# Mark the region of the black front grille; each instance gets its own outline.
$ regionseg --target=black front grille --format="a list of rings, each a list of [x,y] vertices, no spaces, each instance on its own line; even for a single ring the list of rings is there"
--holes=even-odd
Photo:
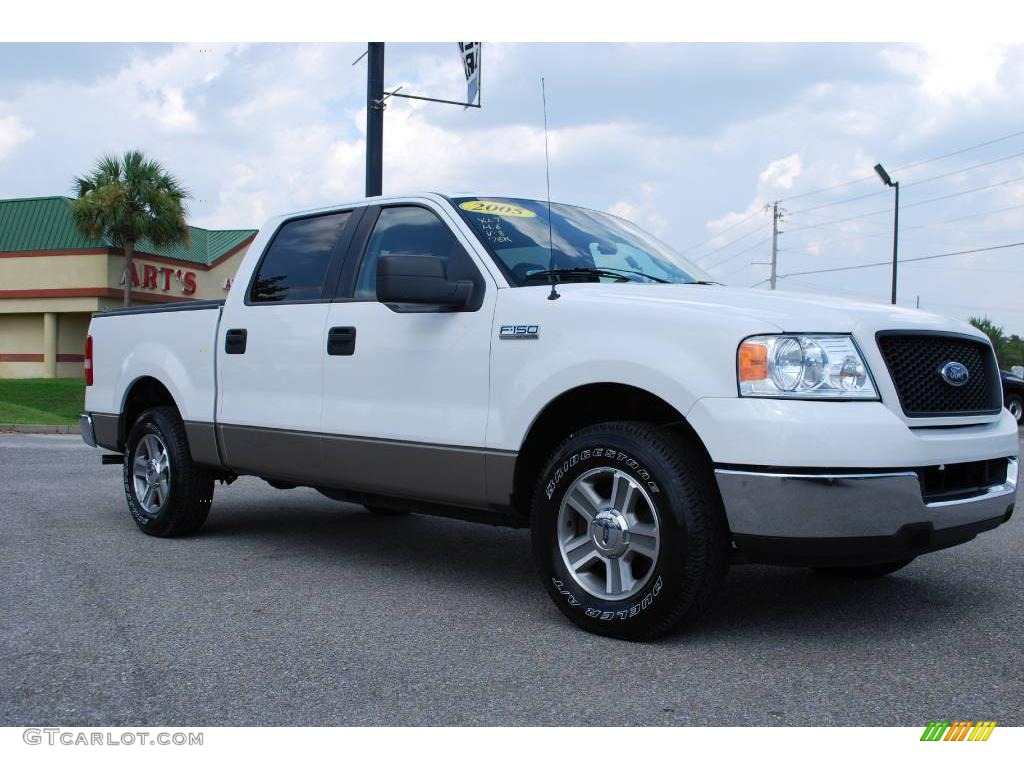
[[[990,346],[984,342],[964,336],[929,333],[884,332],[877,335],[878,344],[898,394],[903,411],[909,417],[919,417],[984,415],[998,413],[1002,403],[1001,386],[998,367]],[[946,382],[940,372],[945,364],[953,361],[961,363],[971,372],[967,383],[961,386],[953,386]]]

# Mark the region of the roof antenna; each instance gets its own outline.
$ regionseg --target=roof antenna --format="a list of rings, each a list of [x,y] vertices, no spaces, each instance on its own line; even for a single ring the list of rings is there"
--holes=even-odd
[[[541,77],[544,124],[545,166],[546,176],[549,243],[549,273],[551,289],[548,299],[553,300],[559,299],[561,295],[557,292],[554,265],[551,208],[550,177],[546,101],[545,79]]]

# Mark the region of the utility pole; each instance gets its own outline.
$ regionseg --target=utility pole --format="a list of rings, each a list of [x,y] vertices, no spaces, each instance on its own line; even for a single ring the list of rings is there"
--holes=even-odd
[[[779,205],[779,201],[775,201],[772,205],[772,232],[771,255],[771,268],[769,281],[770,283],[770,290],[774,291],[776,289],[777,273],[777,254],[778,250],[777,245],[779,230],[778,226],[781,218]]]
[[[383,156],[383,123],[385,103],[384,98],[384,64],[385,44],[381,42],[372,42],[368,44],[367,59],[367,108],[365,193],[367,197],[380,196],[382,192]]]

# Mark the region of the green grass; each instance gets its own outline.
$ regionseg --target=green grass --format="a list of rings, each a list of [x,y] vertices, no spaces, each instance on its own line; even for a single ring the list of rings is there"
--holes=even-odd
[[[78,417],[83,408],[84,396],[84,381],[80,378],[65,378],[61,379],[0,379],[0,424],[13,424],[72,425],[78,423]]]

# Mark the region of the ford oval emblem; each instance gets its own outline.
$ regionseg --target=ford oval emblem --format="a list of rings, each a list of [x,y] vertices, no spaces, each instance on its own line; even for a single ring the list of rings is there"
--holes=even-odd
[[[970,380],[970,370],[963,364],[956,361],[951,361],[944,364],[939,371],[940,375],[946,383],[957,388],[964,385]]]

